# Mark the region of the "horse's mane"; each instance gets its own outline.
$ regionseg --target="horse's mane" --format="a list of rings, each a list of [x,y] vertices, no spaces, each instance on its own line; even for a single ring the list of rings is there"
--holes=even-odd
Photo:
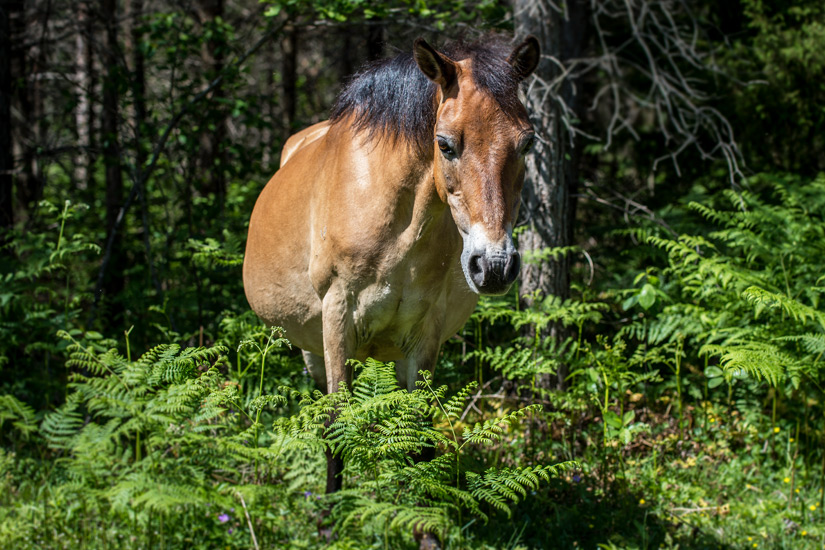
[[[333,124],[352,115],[352,124],[356,132],[366,132],[369,140],[382,137],[394,140],[402,139],[422,150],[427,150],[432,142],[436,115],[433,106],[437,85],[429,80],[418,68],[411,52],[405,52],[392,57],[367,64],[352,77],[339,94],[331,112],[330,120]],[[490,94],[500,105],[505,113],[512,112],[518,103],[517,91],[518,79],[514,69],[506,60],[512,47],[500,37],[489,36],[484,39],[473,43],[456,42],[437,49],[455,61],[471,58],[473,80],[476,87]]]

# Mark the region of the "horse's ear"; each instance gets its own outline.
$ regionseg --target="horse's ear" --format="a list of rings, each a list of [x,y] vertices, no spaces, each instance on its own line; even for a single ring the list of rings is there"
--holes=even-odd
[[[515,70],[519,80],[523,80],[533,72],[538,65],[540,60],[540,48],[538,39],[532,35],[528,35],[523,42],[516,46],[506,61],[511,64]]]
[[[422,38],[417,38],[414,43],[413,52],[414,58],[419,68],[429,79],[438,84],[444,89],[446,89],[453,84],[456,78],[457,70],[456,64],[445,56],[439,53]]]

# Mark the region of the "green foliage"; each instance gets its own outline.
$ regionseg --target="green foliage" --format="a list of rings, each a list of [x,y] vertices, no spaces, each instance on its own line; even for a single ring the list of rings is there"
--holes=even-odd
[[[825,331],[825,315],[821,309],[819,285],[825,265],[820,259],[825,251],[822,220],[825,216],[825,176],[809,181],[759,175],[751,181],[754,188],[772,188],[765,198],[751,192],[723,194],[730,207],[724,210],[693,202],[689,206],[710,222],[723,226],[704,237],[680,236],[677,240],[650,236],[647,241],[667,252],[670,264],[663,274],[675,283],[667,293],[670,300],[680,302],[683,333],[701,346],[700,354],[718,358],[731,383],[733,375],[742,371],[778,386],[787,376],[793,387],[798,387],[803,375],[820,384],[822,380],[814,345],[806,349],[797,342],[815,343]]]
[[[331,395],[312,394],[283,386],[274,394],[263,393],[267,359],[289,345],[276,328],[266,331],[254,326],[238,349],[252,348],[258,352],[233,381],[224,346],[182,349],[173,343],[154,347],[133,361],[101,342],[82,343],[66,332],[60,333],[68,342],[70,380],[66,403],[46,416],[38,429],[32,409],[10,395],[0,398],[0,425],[8,423],[20,442],[37,436],[50,451],[60,455],[44,478],[38,480],[56,504],[71,502],[81,505],[80,518],[94,509],[95,524],[141,525],[144,530],[155,520],[173,532],[190,517],[201,515],[212,506],[223,512],[240,505],[257,521],[257,528],[239,526],[242,536],[231,537],[232,531],[218,530],[197,538],[197,544],[247,545],[254,531],[259,542],[280,540],[293,513],[318,513],[309,497],[321,485],[323,454],[326,448],[346,459],[347,488],[320,501],[333,509],[331,519],[341,542],[367,540],[374,536],[411,541],[413,530],[438,533],[444,540],[461,540],[461,513],[470,513],[486,520],[485,504],[509,513],[507,502],[517,502],[538,488],[539,480],[549,480],[574,464],[490,470],[474,475],[460,461],[466,446],[488,445],[501,438],[506,426],[529,414],[540,412],[537,404],[477,423],[458,438],[454,425],[473,384],[447,399],[446,388],[432,389],[428,375],[412,394],[398,387],[393,366],[373,361],[356,365],[359,375],[353,385]],[[26,517],[13,506],[0,509],[5,518],[4,539],[23,546]],[[106,544],[114,542],[105,530],[96,535],[82,534],[79,544]],[[435,460],[415,463],[410,458],[428,448],[439,450]],[[288,511],[274,518],[268,510],[276,494]],[[68,529],[74,510],[66,516],[53,509],[59,529]],[[434,414],[448,424],[449,435],[426,419]],[[263,411],[275,413],[271,430],[263,423]],[[287,400],[295,401],[296,412],[286,415]],[[258,391],[243,392],[248,377]],[[19,491],[22,481],[13,476],[9,483]],[[259,360],[261,371],[245,375]],[[191,538],[165,544],[186,545]]]
[[[741,34],[720,54],[724,70],[737,76],[731,99],[731,107],[736,116],[750,124],[738,124],[740,139],[746,140],[752,163],[759,169],[784,169],[812,176],[825,168],[822,159],[825,143],[822,132],[825,127],[825,115],[820,107],[825,97],[823,78],[825,74],[825,11],[821,3],[815,0],[790,3],[758,0],[745,0],[743,6]]]
[[[506,426],[540,410],[541,405],[531,405],[465,428],[463,435],[458,437],[455,426],[464,401],[475,386],[470,384],[447,399],[446,387],[432,388],[430,374],[423,370],[418,390],[409,393],[398,386],[393,365],[370,360],[354,364],[358,373],[352,388],[342,387],[340,391],[329,395],[289,392],[299,401],[300,413],[276,421],[275,430],[285,449],[316,449],[327,445],[333,454],[343,457],[347,476],[353,484],[328,497],[332,505],[332,519],[339,537],[350,536],[359,529],[366,536],[392,536],[410,539],[413,531],[437,533],[444,540],[461,540],[460,522],[462,511],[486,520],[488,516],[483,510],[483,503],[510,514],[506,501],[518,502],[528,489],[537,489],[539,478],[547,480],[575,466],[571,463],[522,469],[490,469],[482,474],[467,471],[462,459],[470,446],[488,446],[500,439]],[[420,455],[428,448],[437,450],[437,457],[427,462],[413,462],[411,456]],[[436,426],[444,423],[443,429],[437,429],[429,419],[434,416]]]
[[[414,20],[431,22],[436,29],[442,30],[459,22],[470,22],[480,19],[488,21],[502,20],[506,14],[506,7],[498,0],[469,1],[465,0],[440,0],[425,2],[414,0],[385,0],[380,2],[360,0],[314,0],[310,2],[299,0],[264,0],[269,6],[263,14],[267,17],[277,17],[285,11],[293,17],[297,15],[313,16],[338,22],[344,22],[359,19],[371,20],[407,17]]]
[[[444,1],[276,0],[265,2],[265,22],[229,3],[219,18],[170,4],[122,19],[123,61],[113,81],[83,82],[71,32],[59,31],[63,7],[44,19],[43,40],[20,40],[21,61],[36,60],[40,76],[79,72],[36,87],[39,135],[15,126],[15,220],[0,252],[0,543],[5,548],[414,548],[413,531],[437,533],[446,548],[822,548],[825,486],[823,408],[825,188],[825,114],[823,8],[818,1],[696,4],[693,14],[713,24],[692,43],[716,54],[704,60],[721,78],[702,86],[701,107],[725,112],[754,176],[733,190],[717,167],[683,161],[679,179],[666,166],[647,177],[654,160],[673,151],[644,116],[632,131],[639,141],[584,145],[583,166],[593,166],[578,188],[579,245],[525,253],[525,264],[567,260],[573,267],[571,296],[485,297],[459,337],[445,344],[436,372],[411,393],[399,390],[392,367],[372,360],[356,365],[356,382],[329,397],[318,393],[283,332],[262,326],[244,300],[240,269],[249,213],[262,186],[275,168],[283,136],[324,116],[348,62],[357,65],[368,44],[356,36],[379,25],[393,47],[424,33],[435,39],[514,25],[509,6],[499,1]],[[94,294],[106,243],[108,204],[101,144],[116,137],[130,209],[124,209],[117,260],[125,291],[115,296]],[[287,117],[278,47],[236,64],[251,42],[284,22],[300,34],[294,117]],[[119,91],[120,135],[79,138],[84,90],[93,115],[101,112],[98,91],[111,84]],[[343,492],[322,497],[327,449],[346,460]],[[151,174],[141,179],[166,129],[171,131]],[[20,99],[43,78],[22,78],[13,85]],[[136,51],[145,57],[144,90],[138,89]],[[190,109],[188,104],[219,76],[222,82]],[[626,39],[621,28],[604,29],[618,46]],[[662,10],[640,12],[650,30]],[[618,208],[615,218],[598,210],[605,204]],[[91,66],[100,68],[104,58],[97,50]]]
[[[70,330],[76,335],[82,333],[78,328],[84,309],[90,302],[86,281],[90,275],[89,260],[100,252],[100,247],[93,243],[87,235],[77,230],[88,210],[87,206],[66,200],[61,209],[46,200],[39,203],[40,222],[29,230],[13,230],[3,252],[7,258],[0,264],[0,278],[2,282],[0,293],[0,367],[6,375],[0,383],[0,393],[12,393],[34,405],[49,401],[60,388],[60,376],[53,373],[52,361],[57,363],[66,346],[52,337],[57,330]],[[25,363],[20,360],[21,356],[30,359]]]

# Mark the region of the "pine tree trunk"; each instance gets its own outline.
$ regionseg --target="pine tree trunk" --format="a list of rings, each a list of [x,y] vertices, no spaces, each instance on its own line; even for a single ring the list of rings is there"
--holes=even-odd
[[[385,51],[384,24],[379,20],[372,20],[371,24],[367,25],[366,34],[366,52],[368,61],[373,61],[384,57]]]
[[[12,48],[11,21],[12,2],[3,2],[0,6],[0,245],[6,244],[10,229],[13,227],[14,219],[13,196],[13,172],[14,168],[11,123],[12,80],[11,67]]]
[[[75,111],[75,127],[78,151],[74,160],[75,165],[74,176],[79,189],[86,189],[89,183],[90,169],[91,130],[90,126],[92,107],[92,100],[91,93],[92,81],[90,77],[93,63],[91,53],[91,34],[87,31],[91,28],[90,21],[91,17],[90,8],[88,2],[79,2],[77,16],[79,30],[75,38],[75,69],[74,73],[75,91],[77,98],[77,105]]]
[[[283,100],[282,107],[283,143],[293,133],[295,120],[297,100],[297,91],[296,87],[297,75],[297,48],[298,32],[296,28],[290,26],[284,29],[283,36],[280,42],[282,59],[282,94]]]
[[[16,203],[21,210],[29,215],[34,211],[42,195],[44,181],[36,153],[38,145],[42,144],[40,131],[45,123],[41,90],[43,85],[40,76],[45,69],[45,44],[41,41],[27,48],[19,47],[14,52],[13,71],[18,77],[15,90],[19,112],[19,119],[24,123],[17,126],[13,135],[15,158],[21,160],[16,166],[15,182],[16,188]],[[12,37],[29,40],[37,36],[45,36],[42,21],[48,21],[49,13],[37,14],[38,5],[30,7],[22,1],[19,13],[11,19]],[[46,6],[47,10],[52,6]]]
[[[138,173],[140,173],[147,157],[147,151],[141,142],[146,130],[147,111],[145,93],[145,60],[141,45],[143,34],[141,29],[144,4],[144,0],[130,0],[130,35],[129,39],[133,65],[131,78],[134,101],[134,128],[136,144],[136,154]]]
[[[107,239],[114,235],[111,259],[108,264],[108,273],[105,274],[103,288],[104,296],[109,304],[125,289],[123,237],[125,223],[121,222],[119,231],[117,221],[123,205],[123,184],[120,157],[119,132],[119,80],[121,76],[120,64],[118,56],[118,18],[117,0],[103,0],[100,5],[102,22],[105,26],[105,33],[103,59],[106,66],[106,77],[103,84],[101,123],[101,131],[102,151],[104,159],[106,190],[105,197]]]
[[[218,215],[222,215],[224,209],[226,193],[226,181],[224,171],[226,165],[223,144],[227,133],[224,107],[220,101],[224,94],[222,85],[217,85],[211,93],[212,106],[207,119],[209,123],[201,126],[199,169],[206,182],[205,192],[215,196]],[[219,75],[223,69],[224,63],[223,49],[225,45],[221,38],[212,38],[205,46],[202,56],[207,81],[211,81]],[[203,23],[213,23],[224,16],[224,0],[199,0],[199,11]]]
[[[518,238],[521,255],[546,248],[572,245],[576,208],[575,192],[578,179],[578,162],[580,149],[571,145],[571,137],[564,123],[564,111],[558,100],[563,101],[574,116],[580,110],[581,100],[570,81],[562,86],[560,98],[547,98],[545,86],[559,77],[560,70],[555,60],[563,63],[582,54],[586,41],[586,29],[588,18],[588,4],[586,0],[574,0],[567,4],[567,14],[558,11],[549,0],[515,0],[514,11],[517,36],[521,38],[529,34],[536,36],[541,44],[542,60],[535,73],[536,82],[531,86],[526,99],[526,104],[539,139],[532,154],[527,158],[525,187],[523,192],[521,217],[527,228]],[[570,294],[570,263],[567,255],[539,264],[523,264],[519,291],[524,295],[530,295],[538,290],[542,296],[553,295],[565,300]],[[546,376],[538,383],[543,387],[564,389],[566,385],[567,367],[561,364],[555,377]],[[550,335],[560,341],[569,335],[563,326],[558,325],[550,328]],[[531,298],[523,298],[523,305],[531,306]]]

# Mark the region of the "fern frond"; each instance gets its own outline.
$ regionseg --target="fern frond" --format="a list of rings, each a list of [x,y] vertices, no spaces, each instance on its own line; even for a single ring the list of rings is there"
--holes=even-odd
[[[700,347],[699,355],[720,356],[720,367],[731,376],[736,376],[745,372],[759,379],[764,378],[772,385],[776,386],[782,378],[786,369],[790,368],[795,364],[795,360],[770,343],[754,341],[750,341],[741,344],[733,345],[707,345]]]
[[[487,420],[483,423],[476,423],[471,430],[469,427],[464,429],[463,437],[467,443],[480,443],[486,445],[491,445],[496,441],[500,440],[505,427],[529,414],[539,412],[543,408],[541,404],[533,404],[511,412],[499,418],[491,419]]]

